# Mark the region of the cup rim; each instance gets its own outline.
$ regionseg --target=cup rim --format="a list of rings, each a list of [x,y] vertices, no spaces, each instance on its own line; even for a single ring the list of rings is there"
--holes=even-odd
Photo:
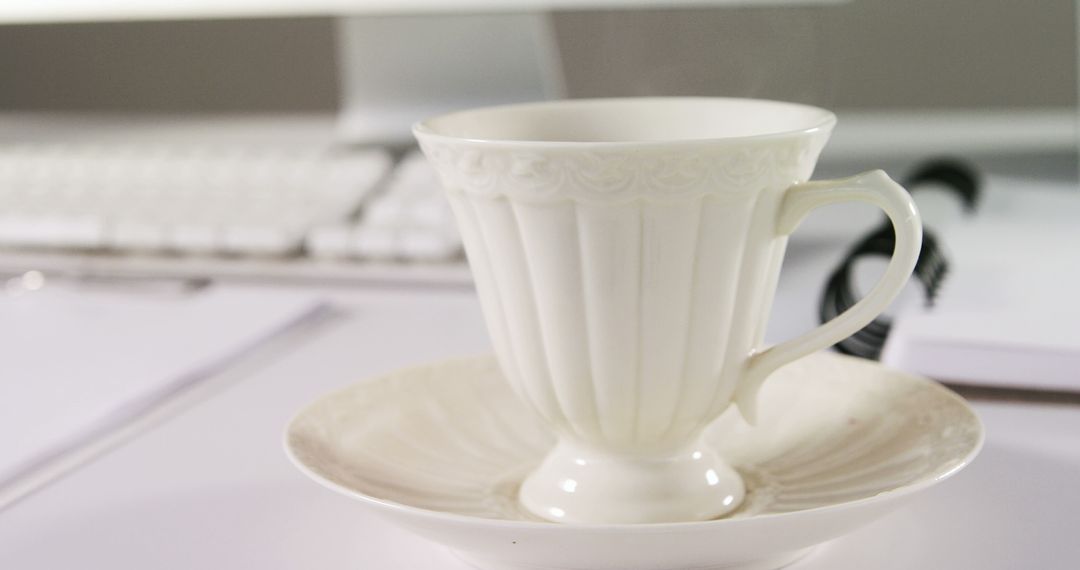
[[[532,148],[615,148],[693,145],[737,142],[764,141],[812,135],[822,132],[828,133],[838,123],[836,114],[826,109],[807,104],[760,98],[689,96],[661,96],[657,97],[624,97],[561,99],[546,101],[506,104],[463,109],[437,115],[413,123],[412,132],[417,139],[426,139],[448,143],[465,144],[478,146]],[[442,133],[433,128],[432,123],[468,113],[511,110],[526,111],[548,107],[595,105],[630,102],[650,103],[677,102],[709,102],[748,103],[782,106],[799,109],[820,115],[820,119],[806,127],[745,135],[647,140],[604,141],[558,140],[537,140],[505,138],[459,136]]]

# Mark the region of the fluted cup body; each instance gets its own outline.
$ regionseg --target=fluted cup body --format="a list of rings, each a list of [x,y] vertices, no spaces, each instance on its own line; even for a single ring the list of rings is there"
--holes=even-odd
[[[707,501],[691,492],[682,499],[707,505],[690,516],[704,519],[735,507],[743,495],[737,475],[699,441],[703,428],[731,404],[752,354],[762,342],[787,238],[776,228],[785,191],[809,178],[835,120],[831,113],[815,108],[763,100],[675,99],[591,100],[512,106],[452,114],[419,124],[415,130],[423,151],[438,172],[458,222],[491,339],[502,370],[518,395],[557,432],[561,443],[522,489],[525,506],[547,519],[595,522],[671,519],[694,509],[681,505],[680,515],[662,514],[677,498],[653,498],[662,504],[626,507],[641,513],[595,509],[599,516],[568,514],[555,497],[578,497],[591,485],[599,502],[627,501],[617,494],[649,494],[650,476],[671,483],[690,472],[682,487],[703,486],[701,493],[712,493],[721,479],[735,490]]]

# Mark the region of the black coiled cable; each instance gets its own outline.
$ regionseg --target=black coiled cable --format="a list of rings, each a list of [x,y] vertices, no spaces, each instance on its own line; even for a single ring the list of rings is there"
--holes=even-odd
[[[891,257],[895,244],[895,235],[891,224],[887,220],[859,240],[827,280],[820,307],[819,318],[823,323],[837,316],[855,304],[861,297],[854,287],[854,267],[858,260],[866,256]],[[977,205],[980,191],[979,180],[974,170],[961,161],[950,159],[939,159],[923,164],[903,182],[912,193],[932,182],[942,186],[957,196],[966,211],[973,211]],[[932,229],[924,227],[921,251],[912,275],[923,285],[927,304],[932,304],[948,271],[948,262]],[[891,328],[891,319],[883,315],[849,337],[837,343],[836,348],[841,353],[877,360],[880,356]]]

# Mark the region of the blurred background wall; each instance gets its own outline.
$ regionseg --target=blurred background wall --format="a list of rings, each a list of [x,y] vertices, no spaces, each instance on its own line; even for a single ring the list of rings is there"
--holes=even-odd
[[[1072,1],[1018,2],[1002,0],[855,0],[849,4],[823,7],[556,13],[553,21],[571,96],[678,94],[755,96],[803,101],[842,109],[1043,109],[1075,106],[1077,77],[1074,5]],[[326,18],[299,19],[0,26],[0,110],[56,109],[188,112],[330,111],[338,106],[333,20]]]

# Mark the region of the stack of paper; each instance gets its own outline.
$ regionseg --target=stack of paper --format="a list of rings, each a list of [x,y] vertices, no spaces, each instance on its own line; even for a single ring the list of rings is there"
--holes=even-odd
[[[951,382],[1029,389],[1080,391],[1080,191],[1072,184],[1054,184],[1007,178],[991,178],[977,213],[936,229],[949,258],[950,272],[933,308],[912,307],[898,315],[882,356],[883,363]]]

